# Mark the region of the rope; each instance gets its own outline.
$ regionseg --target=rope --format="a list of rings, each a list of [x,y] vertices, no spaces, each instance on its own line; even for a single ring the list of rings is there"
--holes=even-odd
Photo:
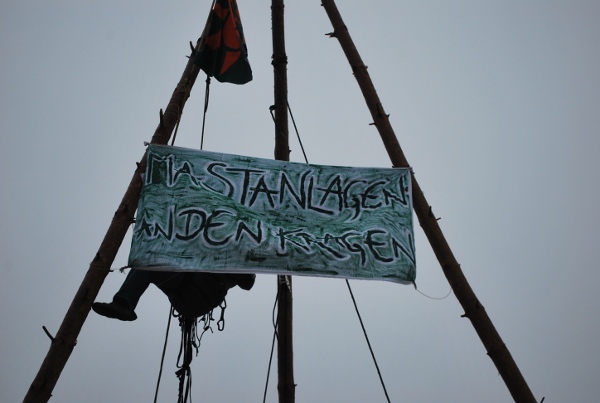
[[[181,315],[171,308],[170,314],[179,318],[179,323],[181,330],[180,350],[177,359],[177,366],[178,370],[175,373],[179,380],[179,390],[178,403],[185,403],[192,400],[192,377],[191,364],[193,357],[193,350],[198,357],[198,355],[203,335],[209,330],[213,333],[211,323],[215,320],[213,316],[214,309],[199,317],[188,317]],[[219,306],[221,309],[221,314],[217,324],[218,331],[223,331],[225,327],[225,322],[224,313],[227,305],[225,299]],[[200,326],[200,322],[203,322],[201,334],[199,332]],[[161,373],[162,371],[162,362],[161,364]]]
[[[197,348],[195,344],[196,334],[197,319],[180,316],[179,320],[182,331],[181,341],[179,354],[177,360],[177,367],[180,369],[175,373],[179,380],[179,390],[178,403],[184,403],[188,401],[188,397],[189,395],[191,400],[192,375],[190,366],[193,356],[193,347]],[[181,360],[183,355],[183,360]]]
[[[205,98],[203,116],[201,139],[200,150],[204,149],[203,148],[204,137],[205,131],[205,125],[208,106],[209,103],[210,87],[211,80],[209,75],[207,74],[206,84],[205,91]]]
[[[420,291],[417,287],[416,282],[413,281],[413,284],[416,291],[422,295],[430,299],[435,300],[443,300],[447,298],[452,292],[452,289],[451,286],[447,294],[443,297],[433,297],[426,294]]]
[[[390,401],[379,367],[372,348],[365,328],[360,314],[357,305],[355,298],[352,291],[348,280],[346,278],[346,283],[351,297],[361,326],[372,357],[379,377],[382,386],[388,403],[391,402]]]
[[[181,111],[180,111],[178,106],[176,104],[176,106],[178,109],[178,115],[174,132],[171,143],[171,147],[172,146],[174,145],[178,130],[181,118]]]
[[[308,159],[304,149],[303,144],[300,137],[299,132],[294,119],[291,108],[288,101],[287,105],[289,113],[295,130],[300,147],[304,157],[306,163],[308,164]]]
[[[171,320],[174,311],[174,307],[173,309],[172,305],[169,311],[169,315],[164,345],[161,360],[158,378],[157,381],[156,390],[155,392],[154,403],[158,402],[157,401],[158,393],[162,375],[163,368],[165,355],[168,342],[168,338]]]
[[[288,110],[294,127],[299,144],[304,157],[305,162],[308,164],[308,160],[299,132],[290,106],[288,102],[287,104]],[[277,130],[281,133],[282,133],[282,131],[277,125],[274,114],[275,107],[273,104],[269,109],[271,116]]]
[[[277,337],[277,332],[276,315],[275,313],[277,305],[279,294],[279,288],[275,300],[273,308],[272,319],[274,331],[273,335],[270,355],[264,392],[263,399],[263,403],[265,403],[270,375],[270,373],[274,351],[275,341]]]

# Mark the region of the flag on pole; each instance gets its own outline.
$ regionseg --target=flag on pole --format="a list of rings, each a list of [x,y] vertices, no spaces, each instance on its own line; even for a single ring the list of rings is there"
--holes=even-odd
[[[219,81],[237,84],[244,84],[252,80],[252,73],[248,58],[247,49],[236,0],[215,0],[203,33],[204,41],[196,57],[196,62],[202,70]]]

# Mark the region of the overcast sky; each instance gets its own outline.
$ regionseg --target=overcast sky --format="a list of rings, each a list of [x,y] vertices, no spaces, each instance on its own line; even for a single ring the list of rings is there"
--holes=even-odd
[[[600,3],[596,1],[469,1],[339,0],[338,7],[364,60],[409,161],[470,284],[485,307],[538,401],[545,397],[547,402],[593,402],[600,394],[598,225],[600,128]],[[42,1],[23,0],[0,3],[0,134],[1,138],[0,247],[0,401],[22,401],[50,346],[42,326],[55,334],[96,251],[152,134],[188,59],[189,43],[201,35],[210,0]],[[408,286],[372,281],[351,281],[353,289],[392,402],[511,402],[510,394],[453,294],[442,300],[429,299]],[[289,101],[311,164],[389,167],[390,163],[338,42],[324,35],[333,30],[319,1],[286,1]],[[343,280],[294,277],[294,337],[296,397],[298,402],[382,402],[386,401]],[[55,402],[147,402],[153,399],[169,310],[168,298],[152,286],[139,302],[137,322],[125,323],[90,314],[52,396]],[[262,402],[273,330],[271,318],[276,289],[275,276],[259,275],[254,289],[229,291],[225,331],[206,335],[192,366],[194,402]],[[269,0],[238,1],[255,79],[244,87],[213,82],[204,149],[272,159],[274,130],[268,107],[273,103]],[[417,283],[423,294],[444,297],[450,288],[419,226],[416,227]],[[199,148],[205,78],[200,76],[185,110],[175,145]],[[159,401],[177,400],[176,362],[180,329],[172,322]],[[97,299],[108,302],[126,276],[117,272],[109,275]],[[130,243],[127,237],[113,267],[125,266]],[[277,402],[275,364],[266,401]],[[292,161],[303,161],[299,146],[292,140]]]

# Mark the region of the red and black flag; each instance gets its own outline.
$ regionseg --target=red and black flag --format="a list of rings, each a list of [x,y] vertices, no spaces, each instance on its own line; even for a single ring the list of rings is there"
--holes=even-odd
[[[205,40],[196,57],[196,62],[202,70],[219,81],[237,84],[244,84],[252,80],[252,71],[248,60],[247,49],[236,0],[215,0],[203,34]]]

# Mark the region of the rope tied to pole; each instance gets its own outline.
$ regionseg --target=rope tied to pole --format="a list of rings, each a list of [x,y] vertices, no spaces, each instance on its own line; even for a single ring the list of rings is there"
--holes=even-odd
[[[388,403],[390,403],[390,399],[379,367],[373,350],[369,339],[363,322],[353,293],[348,280],[346,279],[346,283],[356,312],[367,343],[370,352],[378,374],[382,387]]]

